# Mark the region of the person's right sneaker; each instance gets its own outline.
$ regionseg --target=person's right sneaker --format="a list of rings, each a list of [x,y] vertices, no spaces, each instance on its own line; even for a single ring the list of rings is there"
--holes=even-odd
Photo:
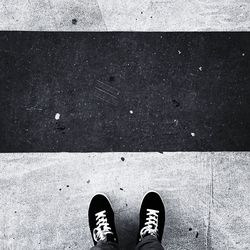
[[[147,236],[151,235],[155,237],[161,242],[164,229],[165,219],[165,210],[163,202],[159,194],[155,192],[148,192],[144,197],[141,205],[140,214],[139,231],[137,241],[137,243]]]

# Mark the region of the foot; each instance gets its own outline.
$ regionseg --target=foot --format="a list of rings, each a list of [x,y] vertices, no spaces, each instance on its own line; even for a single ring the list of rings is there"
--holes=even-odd
[[[89,206],[88,216],[89,218],[89,224],[91,232],[92,237],[95,245],[100,241],[108,241],[117,242],[117,236],[115,226],[114,217],[114,213],[110,203],[108,199],[105,195],[101,194],[96,194],[92,199]]]
[[[140,220],[139,227],[138,240],[136,241],[140,242],[144,237],[151,235],[155,237],[161,242],[164,228],[165,220],[165,211],[163,202],[161,198],[158,193],[154,192],[148,192],[144,197],[141,205],[140,214]]]

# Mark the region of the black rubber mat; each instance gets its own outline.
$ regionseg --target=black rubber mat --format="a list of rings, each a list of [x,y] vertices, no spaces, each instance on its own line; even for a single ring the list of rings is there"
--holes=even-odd
[[[66,32],[0,32],[0,152],[67,151],[81,152],[130,151],[242,151],[250,149],[250,33],[175,33],[157,33],[101,32],[97,33],[89,32],[74,33]]]

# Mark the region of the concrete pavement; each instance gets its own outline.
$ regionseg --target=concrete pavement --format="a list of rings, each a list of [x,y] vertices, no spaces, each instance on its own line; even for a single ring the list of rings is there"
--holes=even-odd
[[[221,250],[228,249],[249,249],[250,243],[250,215],[249,211],[250,203],[250,153],[219,152],[215,153],[211,152],[135,153],[124,153],[16,153],[0,154],[0,204],[1,208],[0,221],[0,249],[23,249],[27,250],[40,249],[89,249],[92,243],[87,220],[87,210],[90,199],[97,192],[105,192],[111,200],[115,213],[118,233],[122,249],[132,249],[135,243],[138,221],[138,215],[141,199],[148,190],[154,189],[161,193],[166,207],[166,223],[163,243],[167,250],[190,249],[194,250],[209,249]]]

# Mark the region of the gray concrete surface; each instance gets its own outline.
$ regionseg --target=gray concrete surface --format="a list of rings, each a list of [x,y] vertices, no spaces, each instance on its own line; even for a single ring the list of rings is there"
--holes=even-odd
[[[33,30],[38,31],[42,30],[55,31],[202,31],[208,31],[212,30],[221,31],[235,31],[250,30],[250,0],[219,0],[190,0],[186,1],[180,0],[129,0],[125,1],[119,0],[26,0],[19,1],[13,0],[0,0],[0,30]]]
[[[215,153],[183,152],[167,153],[157,153],[18,153],[0,154],[0,249],[23,249],[27,250],[40,249],[89,249],[92,243],[87,220],[87,210],[90,199],[97,192],[105,192],[110,198],[114,208],[117,226],[122,249],[133,249],[137,230],[139,206],[144,193],[151,189],[159,191],[163,198],[166,208],[166,223],[163,243],[167,250],[190,249],[194,250],[211,249],[219,250],[234,249],[245,250],[250,248],[250,168],[250,153],[219,152]],[[122,162],[121,157],[126,158]]]

